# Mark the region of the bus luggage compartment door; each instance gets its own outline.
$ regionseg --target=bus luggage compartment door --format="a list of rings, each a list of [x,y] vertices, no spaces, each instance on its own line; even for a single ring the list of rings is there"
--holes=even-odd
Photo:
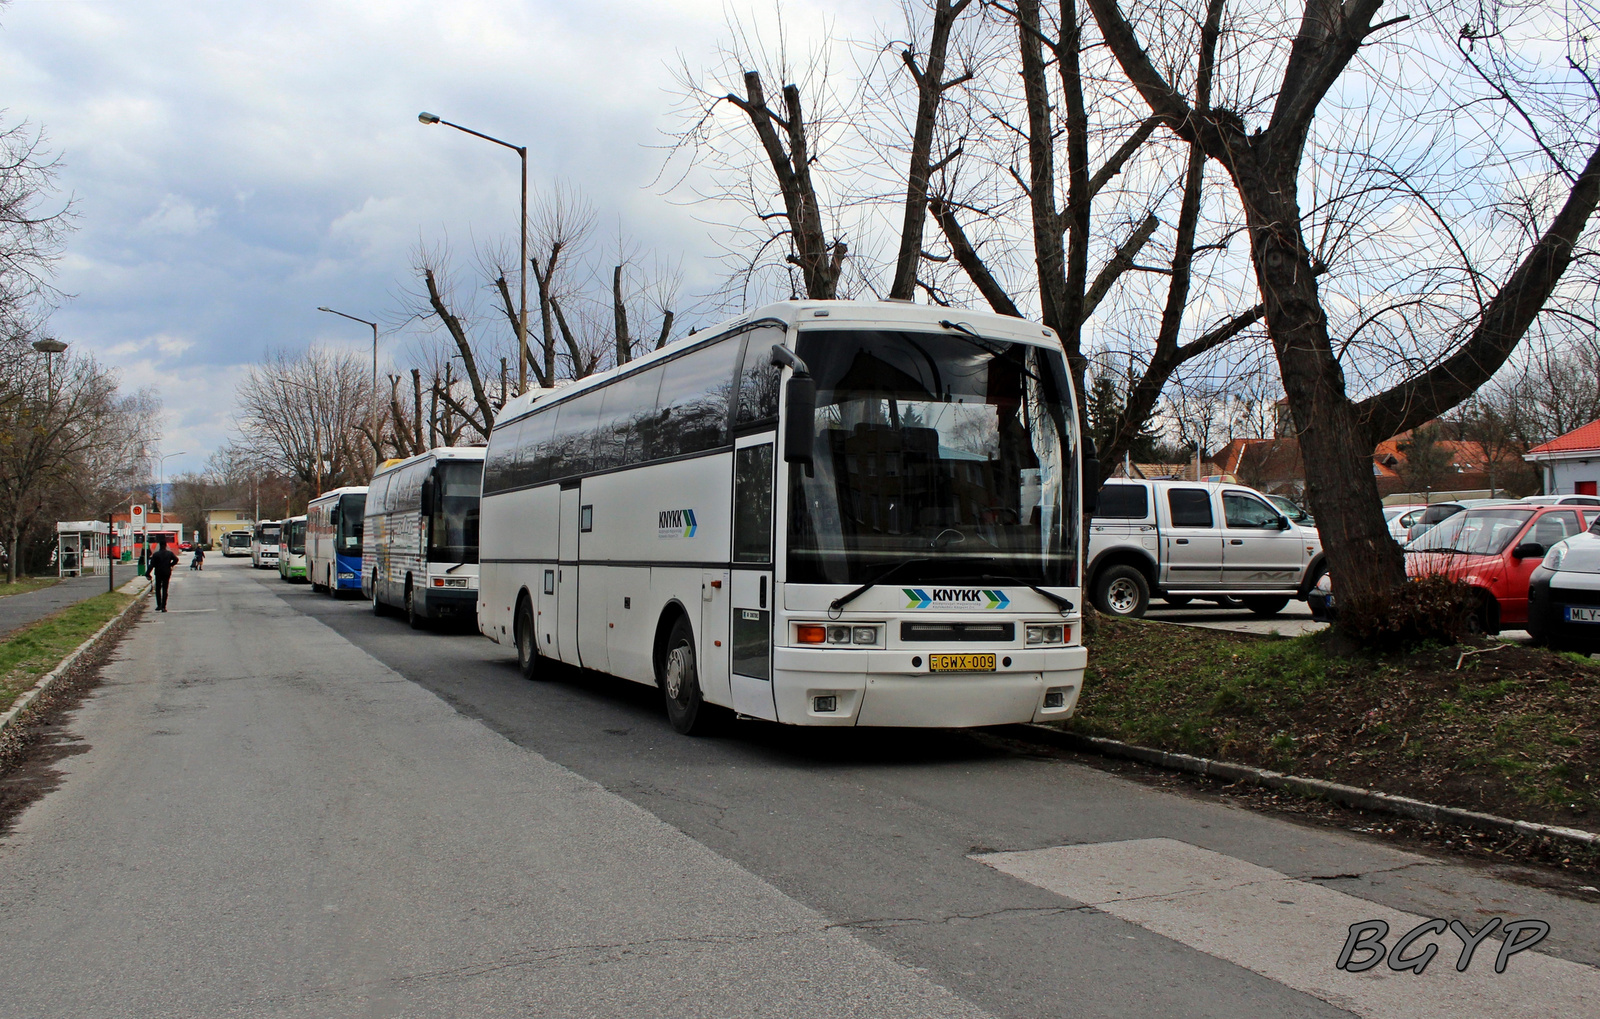
[[[702,592],[698,665],[699,679],[703,696],[713,703],[731,705],[728,667],[730,648],[728,570],[702,572]]]
[[[581,664],[578,651],[578,609],[579,569],[577,563],[579,552],[579,517],[581,494],[579,486],[562,487],[560,494],[559,523],[559,562],[556,569],[557,656],[563,661],[575,665]]]

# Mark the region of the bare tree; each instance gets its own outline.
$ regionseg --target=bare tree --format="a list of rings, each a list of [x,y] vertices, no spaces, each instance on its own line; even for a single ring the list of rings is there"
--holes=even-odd
[[[1400,551],[1386,533],[1369,453],[1377,442],[1437,417],[1469,396],[1501,367],[1557,288],[1600,198],[1600,149],[1594,142],[1594,97],[1587,68],[1513,59],[1518,40],[1489,19],[1514,11],[1514,5],[1447,7],[1412,26],[1408,15],[1378,21],[1381,0],[1307,0],[1291,21],[1278,3],[1208,4],[1201,19],[1174,0],[1087,0],[1106,43],[1153,117],[1227,171],[1248,228],[1252,268],[1305,461],[1310,500],[1344,605],[1377,607],[1398,593],[1406,576]],[[1283,45],[1230,47],[1219,74],[1212,42],[1225,34],[1231,39],[1285,40]],[[1375,44],[1402,31],[1434,32],[1399,56]],[[1362,398],[1347,385],[1346,363],[1360,364],[1359,377],[1389,383]],[[1317,276],[1337,260],[1339,269],[1329,287],[1341,299],[1325,301]],[[1445,52],[1449,41],[1459,41],[1458,60],[1420,59],[1426,51]],[[1517,90],[1540,96],[1540,105],[1517,103]],[[1205,84],[1226,84],[1223,94],[1209,95]],[[1491,216],[1473,224],[1489,197]]]
[[[0,122],[0,315],[16,329],[16,323],[28,317],[37,301],[55,296],[50,280],[72,222],[71,202],[52,200],[60,167],[58,159],[46,149],[43,131],[24,123],[5,126]]]
[[[0,337],[0,535],[9,554],[7,578],[14,582],[22,557],[22,542],[32,528],[54,522],[54,512],[97,517],[117,503],[135,480],[147,474],[150,461],[147,452],[159,436],[159,404],[153,393],[120,394],[115,374],[91,358],[69,354],[54,355],[54,364],[29,348],[33,334],[9,330]]]
[[[367,461],[362,452],[364,427],[370,419],[370,372],[357,354],[314,348],[294,354],[281,351],[269,354],[262,363],[251,367],[238,387],[238,454],[258,469],[295,478],[307,498],[316,495],[319,481],[323,490],[364,481]]]

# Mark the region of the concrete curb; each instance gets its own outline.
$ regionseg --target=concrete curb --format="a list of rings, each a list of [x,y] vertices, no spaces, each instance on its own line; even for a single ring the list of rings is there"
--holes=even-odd
[[[142,602],[142,596],[150,591],[152,586],[147,577],[136,577],[117,590],[122,593],[134,595],[134,600],[75,649],[52,670],[44,676],[29,690],[18,697],[11,707],[0,716],[0,733],[11,724],[44,692],[58,679],[67,672],[80,657],[95,647],[108,632]]]
[[[1275,789],[1283,789],[1365,810],[1398,815],[1427,822],[1456,824],[1481,830],[1557,838],[1589,846],[1600,846],[1600,833],[1510,819],[1494,815],[1429,803],[1420,800],[1333,782],[1286,774],[1259,768],[1137,746],[1110,739],[1086,736],[1038,724],[1023,725],[1031,737],[1077,751],[1138,761],[1158,767]]]

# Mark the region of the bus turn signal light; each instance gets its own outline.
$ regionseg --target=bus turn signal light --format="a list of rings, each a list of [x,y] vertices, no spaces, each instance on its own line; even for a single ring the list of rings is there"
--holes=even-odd
[[[826,642],[826,627],[819,625],[799,625],[797,629],[797,642],[807,644],[821,644]]]

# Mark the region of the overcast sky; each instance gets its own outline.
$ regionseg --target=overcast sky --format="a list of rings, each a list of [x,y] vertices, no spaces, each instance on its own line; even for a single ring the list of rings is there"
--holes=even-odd
[[[448,3],[378,0],[15,0],[0,11],[0,101],[8,124],[24,119],[43,126],[64,163],[61,180],[80,217],[57,281],[68,299],[50,322],[55,335],[117,367],[126,386],[158,385],[166,410],[164,452],[188,452],[167,462],[167,475],[198,468],[231,431],[234,381],[269,348],[341,343],[370,350],[366,328],[315,311],[319,304],[394,323],[409,251],[420,238],[470,250],[473,239],[515,232],[518,176],[515,154],[450,130],[417,123],[420,109],[529,147],[532,186],[564,179],[581,184],[603,218],[622,224],[647,249],[682,258],[689,289],[707,289],[716,271],[709,232],[682,200],[652,187],[671,104],[672,67],[681,56],[694,68],[713,64],[727,15],[720,0],[452,0]],[[787,2],[792,46],[801,46],[828,21],[843,35],[869,35],[870,19],[896,17],[889,0],[834,4]],[[752,16],[770,22],[770,2]]]

